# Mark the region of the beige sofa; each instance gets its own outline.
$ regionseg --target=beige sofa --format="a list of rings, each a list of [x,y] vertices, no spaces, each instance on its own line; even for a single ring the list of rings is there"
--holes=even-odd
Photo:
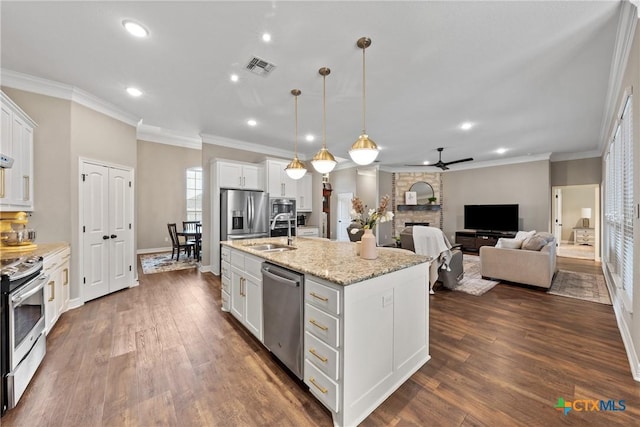
[[[556,248],[555,239],[545,245],[538,251],[522,249],[514,249],[486,246],[480,247],[480,265],[482,277],[502,280],[547,288],[550,288],[556,269]]]

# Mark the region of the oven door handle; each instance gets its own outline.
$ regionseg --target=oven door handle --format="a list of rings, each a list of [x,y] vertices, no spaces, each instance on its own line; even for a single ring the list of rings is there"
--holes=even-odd
[[[19,305],[25,300],[35,294],[39,291],[44,287],[45,283],[50,277],[47,275],[40,275],[33,283],[40,282],[36,287],[26,292],[16,295],[11,298],[11,302],[15,305]]]

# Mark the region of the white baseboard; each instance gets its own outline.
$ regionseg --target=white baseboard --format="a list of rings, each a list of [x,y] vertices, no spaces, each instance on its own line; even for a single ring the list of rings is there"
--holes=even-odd
[[[212,271],[210,265],[200,265],[199,268],[199,270],[201,273],[210,272]]]
[[[173,247],[164,247],[162,248],[156,248],[142,249],[138,249],[136,253],[139,255],[142,254],[158,253],[163,252],[171,251]]]
[[[69,299],[68,307],[67,308],[68,310],[78,308],[84,305],[84,302],[79,298]]]

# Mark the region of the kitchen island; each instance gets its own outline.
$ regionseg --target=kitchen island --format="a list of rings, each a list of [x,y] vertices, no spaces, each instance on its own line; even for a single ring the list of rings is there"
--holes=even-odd
[[[278,252],[259,251],[259,246],[268,243],[286,244],[286,238],[271,238],[222,242],[222,305],[236,317],[262,342],[262,279],[259,268],[263,260],[304,274],[303,342],[304,356],[303,380],[310,390],[332,413],[334,426],[350,426],[359,424],[429,359],[428,330],[429,311],[428,274],[430,259],[404,250],[378,247],[378,259],[365,260],[356,255],[356,243],[297,237],[293,242],[295,249]]]

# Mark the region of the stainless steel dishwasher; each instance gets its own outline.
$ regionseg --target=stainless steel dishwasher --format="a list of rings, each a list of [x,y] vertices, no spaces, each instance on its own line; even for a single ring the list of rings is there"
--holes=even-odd
[[[266,262],[262,264],[263,285],[264,345],[286,366],[299,378],[303,379],[303,289],[304,275]]]

